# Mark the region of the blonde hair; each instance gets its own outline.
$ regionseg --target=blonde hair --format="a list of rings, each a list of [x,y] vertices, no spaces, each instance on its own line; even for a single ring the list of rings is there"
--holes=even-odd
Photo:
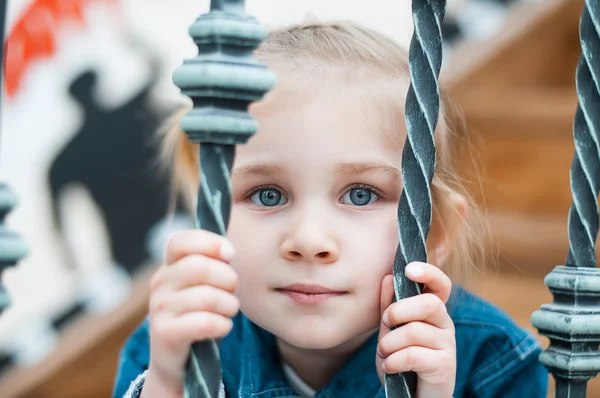
[[[371,85],[377,79],[387,81],[387,87],[397,87],[390,83],[399,82],[407,86],[408,80],[408,53],[390,39],[376,32],[349,22],[333,23],[309,23],[271,31],[267,38],[255,52],[256,58],[268,64],[278,75],[296,83],[294,88],[300,90],[320,83],[316,76],[334,72],[336,77],[342,76],[351,77],[356,83],[356,75],[363,73],[365,78],[363,85]],[[442,94],[442,103],[439,121],[435,136],[437,151],[437,164],[432,184],[433,216],[431,235],[444,231],[450,237],[451,251],[443,269],[455,280],[465,280],[470,271],[480,267],[484,258],[486,223],[467,192],[458,171],[460,160],[470,148],[468,134],[460,116]],[[194,197],[199,182],[197,145],[190,142],[177,127],[167,138],[167,148],[174,149],[176,181],[185,188],[193,188],[187,192]],[[405,137],[397,131],[404,131],[404,103],[396,100],[385,102],[375,90],[372,100],[380,107],[393,106],[397,116],[401,114],[401,121],[394,117],[396,141],[402,143]],[[464,196],[466,203],[466,212],[464,216],[455,204],[454,195]],[[381,85],[375,85],[377,90],[386,89]]]

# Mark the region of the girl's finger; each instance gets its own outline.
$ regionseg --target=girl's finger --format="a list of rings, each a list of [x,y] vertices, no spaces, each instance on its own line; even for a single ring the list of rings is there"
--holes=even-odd
[[[380,296],[380,310],[382,316],[385,311],[392,303],[394,298],[393,275],[385,275],[382,281]],[[379,329],[379,334],[378,341],[389,332],[389,328],[383,324],[383,319]]]
[[[416,346],[412,346],[396,352],[389,356],[382,362],[381,369],[384,373],[392,374],[412,371],[418,373],[430,374],[443,373],[447,369],[453,369],[452,363],[457,361],[450,350],[434,350],[427,348]]]
[[[439,268],[431,264],[419,262],[414,262],[407,265],[405,269],[406,276],[412,281],[425,284],[425,290],[424,292],[433,294],[439,297],[442,302],[446,303],[451,293],[452,283],[449,277]]]
[[[228,317],[232,317],[237,314],[239,307],[239,302],[238,298],[229,292],[207,285],[199,285],[176,291],[160,294],[153,295],[150,299],[150,313],[155,313],[163,311],[178,316],[190,312],[199,312],[203,311],[217,314]]]
[[[234,257],[234,249],[232,244],[224,237],[208,231],[198,229],[182,231],[174,234],[168,241],[165,259],[165,264],[169,265],[175,263],[180,259],[189,255],[198,254],[228,262]]]
[[[453,324],[451,319],[444,304],[438,296],[429,293],[425,293],[420,295],[406,298],[392,304],[384,313],[382,317],[384,324],[388,327],[394,327],[402,325],[406,323],[415,321],[424,322],[442,329],[453,328]]]
[[[193,342],[224,337],[231,330],[233,323],[231,319],[217,314],[206,312],[191,312],[159,322],[150,335],[155,336],[172,349],[179,350],[186,348]]]
[[[381,338],[378,344],[377,354],[382,358],[386,358],[396,352],[411,346],[418,346],[435,350],[445,349],[449,347],[455,347],[455,339],[453,331],[449,329],[441,329],[426,323],[420,322],[411,322],[392,331]]]
[[[236,289],[238,281],[238,275],[228,263],[201,255],[188,255],[172,265],[161,267],[152,278],[150,284],[150,288],[154,293],[157,289],[174,290],[178,290],[187,287],[197,285],[210,285],[228,291],[232,292]]]

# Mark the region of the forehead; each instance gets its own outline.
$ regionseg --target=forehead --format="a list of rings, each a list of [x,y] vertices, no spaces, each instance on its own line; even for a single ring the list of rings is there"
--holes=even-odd
[[[408,85],[403,79],[373,78],[367,82],[332,76],[328,79],[324,78],[310,79],[309,83],[302,86],[284,80],[260,102],[253,104],[249,110],[259,123],[259,131],[250,141],[248,145],[240,147],[240,152],[279,147],[289,149],[293,146],[299,149],[313,144],[313,150],[344,150],[350,152],[360,151],[361,148],[375,150],[401,149],[405,139],[403,109],[404,99]]]

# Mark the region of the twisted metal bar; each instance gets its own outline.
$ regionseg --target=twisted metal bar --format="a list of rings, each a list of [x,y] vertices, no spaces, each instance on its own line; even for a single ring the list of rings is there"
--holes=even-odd
[[[600,2],[596,0],[586,0],[580,23],[580,37],[582,52],[576,73],[576,84],[579,102],[574,121],[575,154],[571,169],[571,186],[573,201],[569,213],[568,227],[570,247],[566,263],[567,266],[596,267],[595,247],[599,225],[598,195],[600,187],[600,61],[594,58],[600,56]]]
[[[580,22],[580,39],[582,52],[576,73],[576,84],[579,102],[574,119],[575,153],[571,169],[571,188],[573,200],[569,213],[568,226],[570,247],[565,266],[557,266],[544,280],[553,295],[553,303],[544,305],[532,315],[531,322],[539,331],[550,339],[550,345],[540,356],[540,360],[553,375],[556,381],[556,398],[582,398],[586,396],[587,382],[600,372],[600,354],[598,347],[600,340],[600,271],[596,266],[595,246],[599,227],[598,195],[600,187],[600,61],[600,0],[586,0]]]
[[[275,78],[266,68],[252,57],[252,52],[267,35],[255,19],[244,12],[244,0],[212,0],[210,12],[199,17],[189,31],[199,50],[198,56],[186,62],[173,73],[173,81],[193,102],[193,109],[181,120],[181,126],[192,142],[200,143],[200,158],[201,184],[199,189],[197,205],[197,227],[225,235],[229,220],[231,203],[230,173],[235,153],[235,145],[244,143],[258,130],[258,125],[246,110],[250,102],[259,100],[274,86]],[[184,385],[184,397],[189,398],[217,398],[222,377],[218,347],[216,341],[203,341],[192,344]]]
[[[18,262],[27,254],[28,250],[27,246],[20,236],[6,228],[5,223],[6,215],[16,206],[17,198],[6,183],[0,183],[0,282],[4,269],[14,266]],[[4,43],[6,20],[7,0],[0,0],[0,43]],[[10,304],[10,296],[0,283],[0,315]],[[3,70],[4,60],[4,51],[0,55],[0,70]],[[2,79],[0,79],[0,92],[2,88]]]
[[[440,99],[438,79],[442,64],[442,43],[441,26],[445,11],[446,0],[413,0],[412,7],[414,31],[409,50],[409,69],[411,81],[408,91],[405,108],[407,133],[408,137],[403,150],[402,169],[404,188],[399,202],[398,213],[398,223],[399,243],[393,267],[395,296],[396,300],[421,294],[421,286],[409,280],[405,275],[405,266],[414,261],[427,261],[426,240],[430,230],[432,214],[432,201],[430,185],[433,178],[436,161],[434,134],[439,117]],[[386,375],[385,380],[386,397],[391,398],[410,397],[415,394],[417,381],[415,372]]]

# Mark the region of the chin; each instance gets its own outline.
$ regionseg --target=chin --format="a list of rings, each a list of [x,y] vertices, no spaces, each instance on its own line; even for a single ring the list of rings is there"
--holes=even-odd
[[[328,333],[330,334],[302,333],[298,333],[297,330],[277,334],[279,338],[289,344],[298,348],[312,350],[325,350],[337,347],[347,341],[347,338],[338,334]]]
[[[325,350],[359,345],[367,339],[376,329],[355,324],[356,319],[365,319],[365,317],[342,317],[342,310],[333,315],[310,315],[296,316],[279,312],[274,313],[263,307],[257,308],[242,308],[243,313],[255,324],[271,333],[281,340],[290,345],[300,349]],[[373,323],[378,327],[379,320],[374,318]]]
[[[301,349],[311,349],[318,350],[335,348],[343,344],[354,337],[348,328],[342,329],[338,327],[332,327],[333,322],[321,319],[317,321],[291,321],[261,326],[269,331],[288,344]]]

